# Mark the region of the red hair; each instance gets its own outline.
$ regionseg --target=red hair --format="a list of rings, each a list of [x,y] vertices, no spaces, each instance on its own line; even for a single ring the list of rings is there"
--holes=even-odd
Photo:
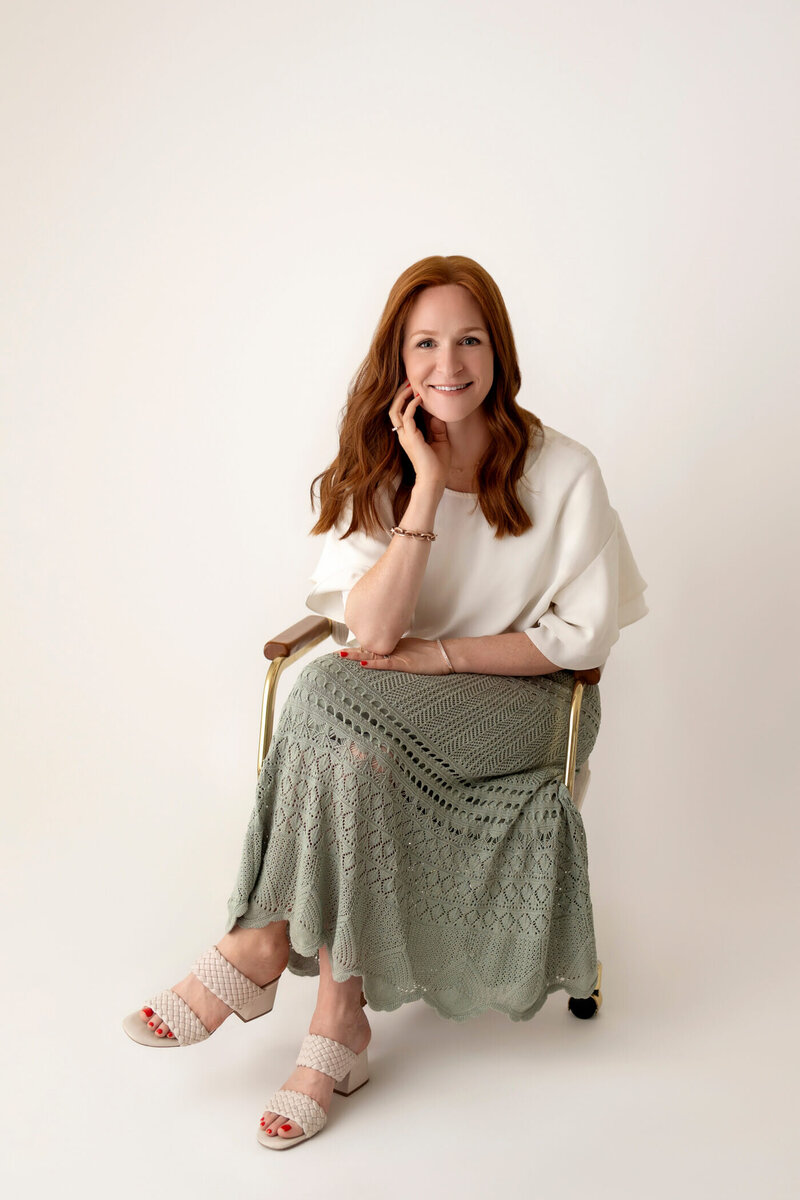
[[[320,516],[309,533],[322,534],[335,526],[348,500],[352,500],[352,516],[343,538],[360,529],[374,536],[382,527],[375,504],[376,490],[401,475],[391,503],[395,524],[399,524],[410,498],[415,479],[414,469],[387,420],[388,407],[405,378],[402,349],[407,316],[416,296],[427,287],[458,283],[469,291],[482,310],[494,352],[494,379],[483,404],[491,441],[477,469],[478,502],[488,523],[496,528],[495,537],[518,536],[533,525],[517,494],[517,485],[525,469],[526,456],[533,437],[543,432],[539,419],[516,404],[521,379],[512,329],[505,303],[495,281],[477,262],[464,256],[428,256],[406,269],[393,285],[367,355],[350,384],[340,426],[338,454],[330,466],[313,479],[310,489],[312,512],[315,506],[314,486],[320,481]],[[414,416],[424,433],[423,415],[418,411]]]

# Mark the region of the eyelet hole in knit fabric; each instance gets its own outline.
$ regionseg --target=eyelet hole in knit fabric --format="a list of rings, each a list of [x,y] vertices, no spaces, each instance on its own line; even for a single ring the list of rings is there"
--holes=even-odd
[[[535,677],[473,675],[431,676],[368,670],[333,653],[307,663],[287,696],[257,785],[255,805],[246,834],[237,882],[229,903],[229,922],[255,928],[279,919],[289,921],[290,970],[299,975],[317,975],[319,945],[328,945],[335,980],[361,974],[372,1007],[387,1010],[422,997],[445,1016],[459,1021],[494,1008],[516,1019],[529,1019],[557,987],[579,996],[591,994],[597,969],[584,827],[560,778],[566,751],[572,672]],[[599,688],[591,685],[584,693],[577,761],[583,764],[595,743],[600,721]]]

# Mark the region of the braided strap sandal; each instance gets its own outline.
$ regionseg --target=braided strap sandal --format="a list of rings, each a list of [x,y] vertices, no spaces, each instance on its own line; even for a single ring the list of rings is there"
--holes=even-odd
[[[333,1091],[342,1095],[350,1095],[369,1080],[367,1049],[357,1054],[345,1045],[319,1035],[309,1034],[304,1038],[295,1065],[310,1067],[332,1077],[336,1083]],[[291,1119],[303,1128],[302,1134],[288,1138],[267,1135],[265,1128],[260,1129],[257,1135],[260,1144],[270,1149],[281,1150],[294,1146],[318,1133],[327,1122],[328,1114],[310,1095],[293,1090],[279,1089],[268,1100],[264,1109]]]
[[[248,1021],[272,1011],[280,975],[261,988],[234,967],[214,946],[199,957],[190,970],[206,988],[226,1004],[243,1021]],[[144,1006],[153,1009],[153,1029],[143,1023],[139,1011],[130,1014],[123,1020],[123,1030],[137,1043],[147,1046],[167,1047],[191,1045],[206,1039],[211,1034],[187,1003],[170,988],[159,993]],[[156,1036],[155,1030],[161,1023],[167,1024],[174,1037]]]

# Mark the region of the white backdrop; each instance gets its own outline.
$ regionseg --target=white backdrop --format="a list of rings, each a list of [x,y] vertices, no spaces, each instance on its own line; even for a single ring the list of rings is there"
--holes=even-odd
[[[346,1195],[357,1177],[387,1196],[579,1195],[790,1196],[797,926],[793,895],[798,827],[794,758],[798,328],[798,7],[779,0],[626,0],[273,4],[270,0],[30,0],[2,5],[3,687],[6,1084],[0,1121],[14,1153],[3,1165],[26,1195],[214,1195],[235,1179],[241,1195]],[[444,1022],[422,1003],[372,1017],[372,1080],[298,1159],[263,1155],[253,1136],[265,1096],[286,1078],[313,1006],[313,983],[287,976],[265,1029],[230,1022],[208,1044],[164,1062],[126,1041],[119,1020],[171,982],[219,935],[254,792],[263,642],[299,617],[320,543],[310,538],[309,482],[334,457],[338,415],[395,277],[411,262],[431,253],[470,255],[494,276],[509,306],[523,374],[520,403],[594,451],[648,587],[649,617],[622,633],[601,684],[604,716],[584,809],[606,1004],[593,1022],[574,1022],[557,994],[529,1025],[492,1015],[464,1025]]]

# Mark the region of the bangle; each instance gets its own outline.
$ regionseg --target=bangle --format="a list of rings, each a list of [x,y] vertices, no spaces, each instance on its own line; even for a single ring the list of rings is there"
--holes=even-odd
[[[415,531],[408,530],[398,527],[392,527],[390,531],[392,535],[396,534],[409,536],[420,539],[431,541],[436,540],[437,535],[431,532]]]
[[[456,673],[451,661],[448,656],[445,650],[441,639],[437,639],[437,644],[449,668],[450,673]]]

